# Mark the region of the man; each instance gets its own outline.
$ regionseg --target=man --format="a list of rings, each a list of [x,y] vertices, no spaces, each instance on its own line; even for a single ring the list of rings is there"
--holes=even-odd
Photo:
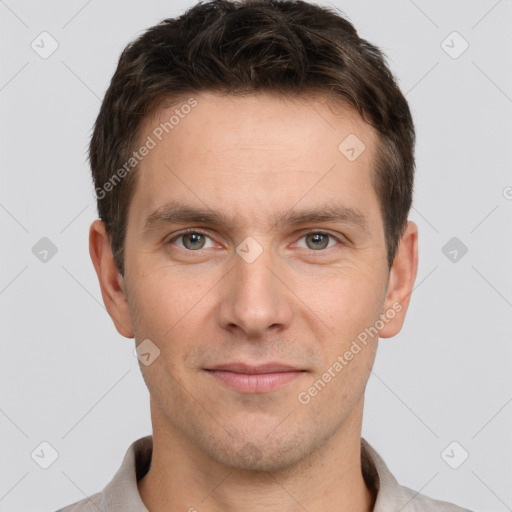
[[[403,324],[417,272],[417,226],[406,219],[412,202],[415,132],[409,108],[378,48],[359,38],[353,26],[338,13],[300,1],[261,0],[246,2],[214,1],[197,5],[177,19],[169,19],[150,29],[124,50],[100,111],[90,145],[90,158],[100,217],[90,228],[90,251],[106,306],[120,335],[135,339],[142,373],[149,390],[153,434],[132,443],[117,474],[102,492],[62,510],[140,511],[350,511],[355,512],[460,511],[465,509],[424,496],[399,485],[375,450],[361,436],[364,393],[380,339],[397,335]]]

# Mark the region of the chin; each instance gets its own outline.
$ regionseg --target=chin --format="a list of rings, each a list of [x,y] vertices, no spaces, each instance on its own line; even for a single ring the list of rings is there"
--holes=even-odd
[[[262,433],[255,429],[252,433],[231,437],[224,431],[218,436],[212,435],[198,444],[199,448],[215,461],[229,468],[257,472],[273,472],[285,470],[299,464],[310,452],[314,451],[316,444],[312,438],[308,441],[305,432],[297,430],[293,432],[287,431],[281,431],[281,438],[276,435],[269,435],[270,429]]]
[[[233,469],[257,472],[275,472],[287,469],[297,464],[302,460],[303,454],[299,452],[296,442],[293,447],[273,447],[269,449],[268,443],[259,446],[250,441],[242,446],[238,451],[232,451],[214,454],[214,457],[222,464]]]

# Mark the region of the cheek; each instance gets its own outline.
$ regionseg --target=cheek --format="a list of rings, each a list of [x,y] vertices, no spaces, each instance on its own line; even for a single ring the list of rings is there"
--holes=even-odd
[[[183,271],[177,271],[164,264],[145,273],[140,273],[131,295],[132,309],[138,320],[140,326],[146,328],[159,337],[163,337],[171,330],[177,329],[184,319],[190,321],[201,307],[201,300],[212,286],[203,278],[187,274]]]
[[[344,404],[357,400],[363,393],[375,359],[378,342],[378,337],[374,326],[379,317],[384,297],[380,284],[381,277],[375,271],[370,269],[351,274],[346,273],[329,290],[329,294],[325,298],[329,321],[335,333],[331,335],[324,351],[324,366],[317,378],[321,381],[318,386],[325,384],[325,390],[322,390],[323,399],[333,401],[334,407],[342,408]]]
[[[346,267],[336,272],[330,272],[321,276],[317,275],[314,280],[305,280],[296,284],[298,292],[297,294],[311,311],[316,321],[324,324],[324,333],[336,345],[345,342],[354,337],[362,330],[375,322],[379,315],[385,296],[383,292],[384,288],[381,284],[382,277],[370,269],[364,269],[352,267]]]
[[[211,316],[210,312],[212,296],[207,294],[212,291],[212,285],[208,280],[190,278],[182,273],[172,272],[167,266],[141,275],[131,299],[132,322],[135,326],[135,337],[139,343],[148,338],[158,347],[160,354],[155,367],[141,367],[149,386],[153,387],[158,386],[158,381],[151,377],[157,372],[162,382],[172,383],[172,376],[182,381],[190,369],[190,364],[186,359],[191,350],[198,345],[210,329]]]

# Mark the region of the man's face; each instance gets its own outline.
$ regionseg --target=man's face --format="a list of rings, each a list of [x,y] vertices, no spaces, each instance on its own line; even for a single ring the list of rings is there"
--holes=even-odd
[[[343,432],[360,428],[364,392],[376,352],[378,336],[357,343],[360,350],[340,368],[335,362],[353,347],[358,335],[375,324],[390,305],[385,303],[388,279],[383,222],[377,197],[371,183],[371,168],[377,141],[375,132],[352,110],[337,108],[336,113],[324,103],[284,100],[269,96],[225,97],[207,93],[194,96],[197,103],[160,141],[153,130],[168,120],[180,104],[159,112],[158,119],[147,120],[141,140],[145,144],[148,134],[156,144],[142,161],[139,178],[129,212],[125,254],[125,287],[136,343],[149,339],[161,352],[150,365],[140,365],[151,396],[154,428],[167,438],[181,440],[215,460],[234,467],[267,470],[288,467],[300,461]],[[208,219],[175,218],[172,223],[154,220],[145,231],[147,216],[170,203],[191,210],[199,210],[222,217],[219,224]],[[342,216],[331,218],[297,218],[301,213],[324,209],[331,214],[337,207]],[[341,142],[352,133],[365,144],[365,150],[354,160],[362,146],[338,149]]]

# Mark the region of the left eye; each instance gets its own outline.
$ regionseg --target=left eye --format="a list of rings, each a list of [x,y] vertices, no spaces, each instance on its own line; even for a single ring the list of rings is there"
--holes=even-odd
[[[213,247],[213,242],[209,247],[204,244],[206,239],[212,240],[207,235],[201,232],[195,231],[191,231],[182,233],[169,240],[168,243],[172,243],[177,240],[183,240],[181,247],[193,251]]]
[[[334,236],[327,233],[319,232],[311,232],[302,237],[301,240],[305,239],[306,243],[306,249],[311,249],[316,251],[332,247],[332,245],[329,245],[329,237],[336,244],[337,240]]]

